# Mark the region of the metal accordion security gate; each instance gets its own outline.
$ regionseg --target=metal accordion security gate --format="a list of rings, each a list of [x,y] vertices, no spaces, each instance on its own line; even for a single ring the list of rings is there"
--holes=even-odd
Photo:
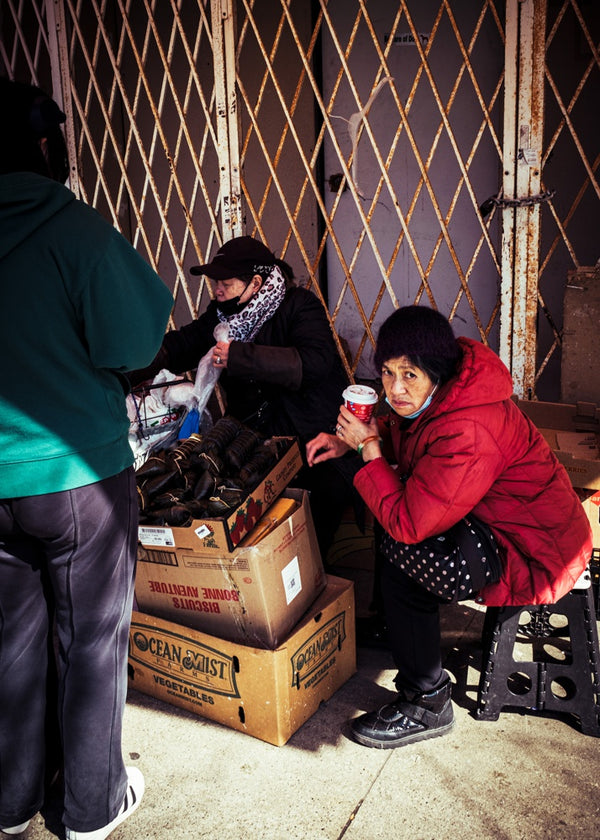
[[[598,97],[600,90],[600,9],[590,0],[219,0],[0,0],[0,74],[41,85],[63,104],[72,168],[70,187],[114,223],[163,277],[176,294],[171,326],[182,326],[202,311],[213,292],[205,278],[192,278],[188,267],[208,260],[222,241],[240,233],[254,234],[294,267],[298,282],[311,287],[322,301],[351,378],[373,378],[372,353],[377,328],[394,307],[416,302],[436,307],[450,318],[457,332],[489,343],[511,368],[518,395],[559,398],[563,294],[569,270],[595,264],[599,257],[595,221],[600,215]]]

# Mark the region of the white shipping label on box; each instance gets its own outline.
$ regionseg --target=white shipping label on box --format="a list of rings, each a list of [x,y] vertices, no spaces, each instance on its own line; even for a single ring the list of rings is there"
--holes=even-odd
[[[139,526],[138,531],[139,541],[146,545],[156,546],[175,547],[175,540],[173,532],[170,528],[159,527],[155,528],[146,526]]]
[[[203,523],[202,525],[195,529],[195,533],[200,540],[209,537],[211,533],[210,529],[207,525]]]
[[[302,590],[302,585],[298,558],[296,555],[282,570],[281,574],[285,592],[287,605],[289,605]]]

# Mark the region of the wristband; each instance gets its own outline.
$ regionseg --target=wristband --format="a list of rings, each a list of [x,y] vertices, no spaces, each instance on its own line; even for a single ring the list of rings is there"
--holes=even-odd
[[[361,456],[363,449],[369,442],[378,440],[377,441],[381,442],[382,438],[377,435],[371,435],[366,438],[360,443],[358,444],[357,451],[358,455]]]

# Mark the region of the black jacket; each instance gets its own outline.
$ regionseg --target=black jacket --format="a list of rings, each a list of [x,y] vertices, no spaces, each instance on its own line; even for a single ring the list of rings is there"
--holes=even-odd
[[[262,327],[252,342],[231,342],[227,369],[221,374],[220,383],[225,392],[228,412],[243,422],[267,435],[296,435],[305,443],[321,431],[332,431],[342,402],[342,393],[348,382],[322,305],[313,293],[301,287],[292,287],[287,290],[284,300],[274,314]],[[134,382],[153,375],[163,368],[179,373],[195,369],[203,355],[214,345],[213,330],[218,322],[217,305],[214,300],[198,319],[178,330],[166,334],[160,351],[152,365],[132,378]]]

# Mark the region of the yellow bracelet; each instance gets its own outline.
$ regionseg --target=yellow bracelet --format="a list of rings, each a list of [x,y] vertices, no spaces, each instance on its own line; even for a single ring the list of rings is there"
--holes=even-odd
[[[382,438],[377,435],[373,435],[366,438],[359,444],[358,443],[357,452],[359,456],[362,455],[363,448],[370,442],[377,440],[377,441],[381,442]]]

